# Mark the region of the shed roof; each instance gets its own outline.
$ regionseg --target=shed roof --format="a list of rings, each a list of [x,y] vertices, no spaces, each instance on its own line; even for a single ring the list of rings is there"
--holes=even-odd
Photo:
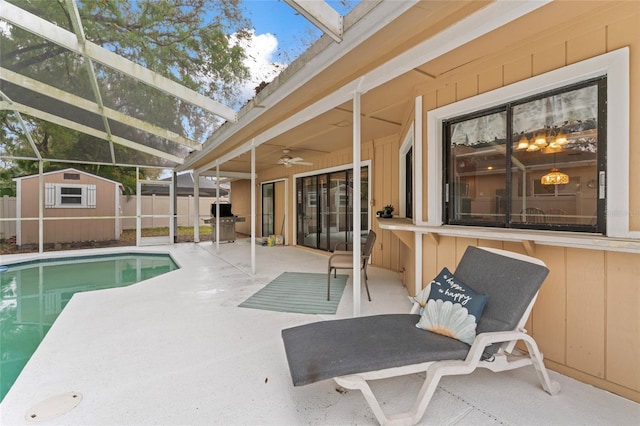
[[[108,179],[94,174],[73,168],[68,168],[66,169],[51,171],[43,173],[44,177],[53,175],[57,174],[70,173],[75,173],[82,174],[89,177],[100,180],[110,183],[119,186],[123,185],[119,182]],[[14,181],[20,181],[25,179],[29,179],[38,178],[39,174],[34,174],[30,175],[20,177],[13,178]]]

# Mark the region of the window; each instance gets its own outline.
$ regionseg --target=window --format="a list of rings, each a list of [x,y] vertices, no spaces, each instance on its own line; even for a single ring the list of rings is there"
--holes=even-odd
[[[45,183],[45,208],[96,208],[96,185],[59,184]]]
[[[479,111],[521,100],[530,96],[580,83],[588,80],[606,76],[606,115],[600,123],[607,134],[599,134],[599,144],[606,136],[606,146],[601,146],[599,154],[606,158],[606,177],[595,182],[581,182],[581,187],[597,185],[598,190],[606,199],[603,221],[598,226],[606,226],[606,238],[640,238],[640,231],[631,229],[630,218],[634,213],[630,211],[631,182],[629,178],[630,132],[630,72],[629,47],[617,50],[556,69],[515,83],[428,111],[426,115],[427,151],[426,171],[416,168],[416,175],[426,178],[426,220],[421,220],[421,203],[415,202],[416,224],[437,227],[442,226],[445,221],[443,204],[445,172],[443,158],[445,154],[443,140],[443,122]],[[568,236],[557,234],[558,242]],[[421,185],[416,178],[413,185]]]
[[[606,76],[591,80],[451,119],[443,122],[444,160],[444,209],[443,216],[448,224],[474,225],[513,228],[546,229],[604,233],[606,229],[604,180],[606,173],[605,159],[607,83]]]

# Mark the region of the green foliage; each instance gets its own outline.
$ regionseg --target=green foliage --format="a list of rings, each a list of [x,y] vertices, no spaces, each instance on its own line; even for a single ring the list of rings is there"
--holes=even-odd
[[[204,95],[236,107],[239,83],[248,78],[248,70],[243,64],[244,50],[231,42],[232,37],[240,39],[248,37],[249,22],[243,17],[239,0],[81,0],[77,4],[87,39]],[[173,166],[165,160],[154,159],[150,155],[114,144],[112,157],[111,147],[103,140],[51,123],[22,115],[40,154],[44,159],[63,159],[79,162],[72,164],[44,164],[45,171],[73,167],[121,182],[128,191],[135,191],[135,169],[96,165],[92,163],[118,163]],[[93,63],[105,106],[198,140],[204,140],[217,124],[209,114],[119,73],[105,65]],[[90,100],[95,100],[84,59],[47,40],[16,27],[10,27],[10,36],[0,32],[0,61],[3,67]],[[0,161],[0,188],[12,188],[11,178],[36,173],[38,168],[34,152],[14,112],[3,110],[0,114],[0,154],[6,158]],[[11,3],[73,32],[72,21],[64,1],[22,0],[7,0]],[[163,151],[179,155],[187,149],[174,143],[128,128],[124,137]],[[33,93],[34,102],[47,99],[46,95]],[[85,123],[97,129],[103,128],[98,118],[95,123]],[[145,178],[158,173],[149,169],[142,172]],[[3,87],[11,99],[11,86]]]

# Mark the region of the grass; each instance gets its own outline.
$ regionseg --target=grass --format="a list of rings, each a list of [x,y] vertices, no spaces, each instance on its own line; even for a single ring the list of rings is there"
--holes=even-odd
[[[124,246],[132,246],[136,244],[136,229],[123,230],[119,240],[105,241],[90,241],[68,242],[52,244],[45,244],[44,251],[70,250],[77,249],[107,247]],[[37,245],[26,246],[19,248],[8,240],[0,240],[0,254],[10,254],[36,252],[38,251]],[[177,242],[190,242],[194,241],[194,227],[178,227],[177,232]],[[158,228],[148,228],[142,229],[142,237],[148,237],[169,236],[169,227],[160,227]],[[208,241],[211,237],[211,226],[205,225],[199,227],[200,241]]]

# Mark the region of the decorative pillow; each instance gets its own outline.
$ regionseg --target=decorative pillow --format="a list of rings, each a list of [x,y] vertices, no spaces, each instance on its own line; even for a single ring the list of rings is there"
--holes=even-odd
[[[429,288],[429,295],[421,314],[421,318],[416,327],[457,339],[469,344],[473,343],[476,335],[476,327],[489,295],[476,293],[475,291],[452,274],[447,268],[443,268],[439,275],[420,293],[415,298],[418,304],[424,297],[423,291]]]
[[[420,307],[418,314],[422,315],[423,312],[430,294],[431,286],[431,282],[417,294],[413,297],[409,296],[410,301],[413,303],[417,303]]]

